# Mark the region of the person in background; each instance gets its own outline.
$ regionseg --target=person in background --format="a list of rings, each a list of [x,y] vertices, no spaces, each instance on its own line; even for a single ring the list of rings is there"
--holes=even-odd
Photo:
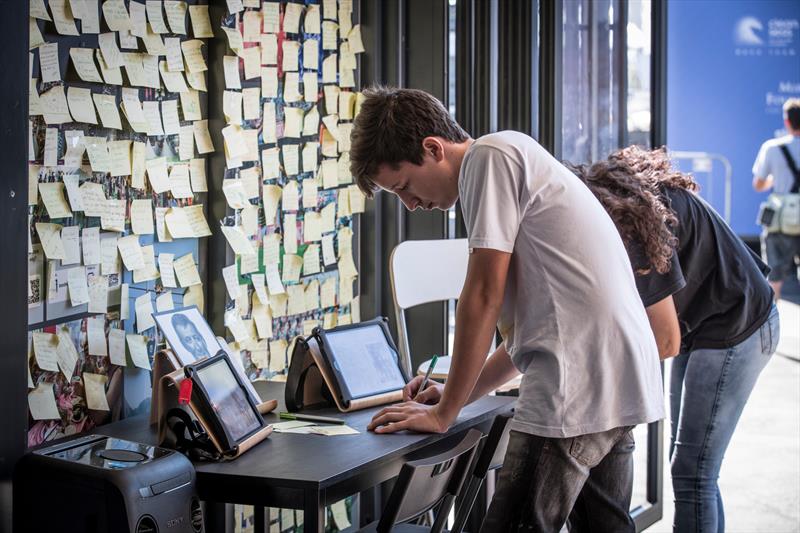
[[[529,136],[509,130],[471,139],[436,98],[422,91],[379,87],[367,90],[351,136],[351,169],[361,190],[370,196],[379,188],[396,194],[408,209],[449,209],[460,198],[470,249],[466,278],[457,309],[453,356],[448,379],[435,405],[408,401],[385,408],[375,415],[368,428],[380,434],[400,431],[445,432],[455,420],[463,405],[491,392],[522,372],[523,376],[504,463],[482,531],[558,531],[567,520],[572,531],[634,532],[629,512],[633,472],[631,427],[660,419],[665,415],[657,349],[621,238],[604,209],[578,179]],[[487,360],[486,356],[498,325],[504,342]],[[404,392],[407,398],[415,395],[423,379],[417,376]]]
[[[717,480],[727,446],[758,376],[775,351],[779,337],[779,319],[772,292],[765,278],[769,268],[734,233],[714,210],[695,193],[697,185],[689,175],[674,171],[665,151],[630,147],[615,152],[605,160],[589,166],[568,166],[583,180],[612,217],[627,248],[636,277],[636,283],[643,302],[662,358],[673,356],[670,383],[671,430],[670,455],[675,504],[674,532],[724,532],[724,508]]]
[[[753,188],[760,193],[771,189],[775,195],[782,196],[791,193],[797,194],[800,187],[800,146],[800,98],[793,98],[786,101],[783,107],[784,122],[788,135],[777,139],[771,139],[763,143],[753,166]],[[776,300],[780,299],[783,282],[789,275],[796,275],[796,259],[800,254],[800,234],[786,234],[779,227],[770,231],[766,225],[761,236],[762,256],[772,269],[769,275],[769,281],[775,293]],[[780,218],[780,212],[773,215]]]

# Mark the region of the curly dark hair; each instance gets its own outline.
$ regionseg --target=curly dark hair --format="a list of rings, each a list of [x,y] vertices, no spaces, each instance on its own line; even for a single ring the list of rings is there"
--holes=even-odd
[[[674,169],[664,147],[653,150],[647,150],[637,146],[631,146],[614,152],[605,160],[589,165],[576,165],[564,162],[589,188],[602,204],[614,222],[629,252],[633,243],[640,245],[648,261],[648,265],[633,265],[638,274],[646,274],[653,268],[662,275],[670,270],[670,260],[678,241],[670,229],[678,224],[677,217],[663,193],[663,187],[696,191],[699,187],[692,177]]]

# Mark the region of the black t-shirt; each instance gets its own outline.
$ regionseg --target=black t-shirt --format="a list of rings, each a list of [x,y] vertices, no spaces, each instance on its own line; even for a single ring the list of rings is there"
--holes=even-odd
[[[683,352],[703,348],[727,348],[742,342],[761,326],[768,318],[773,300],[773,293],[765,277],[770,269],[731,229],[713,209],[697,195],[683,189],[664,188],[664,194],[678,217],[678,225],[672,230],[678,241],[676,252],[672,255],[670,272],[662,275],[653,268],[647,275],[636,274],[637,289],[646,308],[672,294],[680,324]],[[645,267],[649,264],[640,246],[633,245],[631,249],[632,263],[635,270]]]

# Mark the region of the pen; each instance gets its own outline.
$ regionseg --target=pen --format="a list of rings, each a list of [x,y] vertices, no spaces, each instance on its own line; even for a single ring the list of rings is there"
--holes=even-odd
[[[434,355],[422,382],[414,399],[416,402],[416,399],[419,395],[425,388],[436,363],[438,359],[438,355]]]
[[[291,420],[300,420],[332,424],[337,424],[341,425],[345,424],[345,420],[337,418],[314,415],[296,413],[282,412],[278,415],[280,419]]]

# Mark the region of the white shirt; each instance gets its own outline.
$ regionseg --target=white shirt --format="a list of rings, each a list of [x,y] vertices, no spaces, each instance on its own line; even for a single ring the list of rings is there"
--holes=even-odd
[[[787,135],[783,137],[766,141],[762,146],[753,167],[753,175],[759,178],[766,178],[772,174],[773,180],[773,191],[778,194],[785,194],[789,192],[794,182],[794,177],[779,146],[787,145],[791,156],[794,160],[796,166],[800,169],[800,136]]]
[[[479,138],[469,147],[459,174],[459,190],[470,248],[492,248],[512,254],[498,327],[514,364],[524,374],[512,429],[546,437],[569,437],[654,421],[664,417],[662,381],[656,344],[635,285],[630,261],[614,224],[586,186],[531,138],[518,132],[504,131]]]

